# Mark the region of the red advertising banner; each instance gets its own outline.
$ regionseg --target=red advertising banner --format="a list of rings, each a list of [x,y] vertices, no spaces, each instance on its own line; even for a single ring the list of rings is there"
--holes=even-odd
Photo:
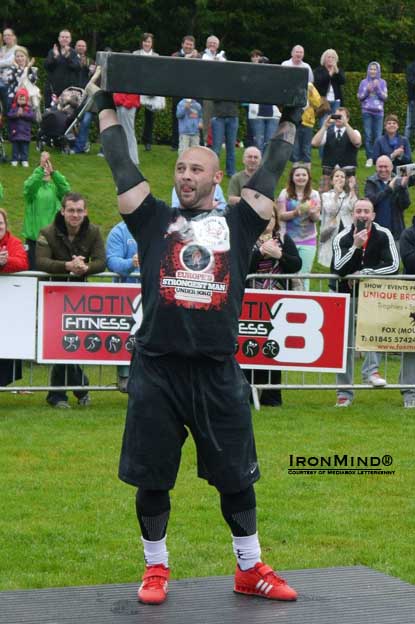
[[[81,283],[39,282],[39,291],[38,362],[47,363],[65,363],[69,362],[107,364],[129,364],[133,345],[132,339],[142,320],[141,299],[141,287],[136,284]]]
[[[248,368],[267,369],[271,368],[303,371],[344,372],[346,363],[348,317],[349,311],[349,295],[328,293],[316,293],[285,291],[271,291],[248,289],[245,292],[239,326],[237,359],[241,366]]]
[[[275,368],[309,371],[342,372],[346,362],[349,295],[326,293],[317,293],[253,290],[249,289],[245,291],[239,326],[237,360],[245,368]],[[39,282],[39,294],[38,361],[42,363],[64,363],[68,362],[106,364],[129,364],[133,345],[133,337],[142,320],[141,290],[139,285],[131,284],[79,283]]]

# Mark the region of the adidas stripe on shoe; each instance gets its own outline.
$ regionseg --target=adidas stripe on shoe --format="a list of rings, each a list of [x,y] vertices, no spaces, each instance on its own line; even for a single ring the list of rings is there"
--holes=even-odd
[[[243,571],[237,565],[235,576],[234,592],[239,593],[260,596],[269,599],[274,600],[291,601],[296,600],[298,595],[296,591],[287,584],[285,580],[278,575],[271,567],[259,561],[253,568]]]

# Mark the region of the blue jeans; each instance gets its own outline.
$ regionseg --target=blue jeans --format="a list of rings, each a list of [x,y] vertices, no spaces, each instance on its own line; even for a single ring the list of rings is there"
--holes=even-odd
[[[383,115],[375,115],[367,112],[363,112],[362,114],[364,134],[365,146],[366,155],[367,159],[373,159],[373,147],[376,139],[382,135],[383,127]]]
[[[254,145],[263,153],[267,144],[272,137],[276,131],[278,127],[279,120],[274,118],[264,118],[260,119],[250,119],[249,122],[253,138]]]
[[[344,373],[337,373],[336,380],[337,385],[352,385],[354,376],[354,366],[355,364],[353,348],[355,343],[355,319],[356,301],[352,296],[350,299],[349,316],[348,339],[346,365],[346,369]],[[368,382],[369,377],[374,373],[378,371],[381,361],[382,354],[378,352],[365,352],[364,359],[361,371],[363,382]],[[344,389],[337,389],[337,396],[346,398],[352,401],[354,394],[353,389]]]
[[[84,113],[84,114],[81,120],[78,135],[75,142],[74,146],[74,150],[76,153],[80,153],[84,152],[88,141],[89,135],[89,131],[92,120],[92,112],[88,111]]]
[[[225,141],[226,151],[226,176],[232,176],[236,172],[235,159],[235,143],[236,143],[239,121],[238,117],[213,117],[211,121],[213,146],[212,146],[213,150],[219,157],[223,141]]]
[[[297,129],[296,137],[292,155],[290,160],[295,163],[296,162],[311,163],[311,143],[313,135],[313,128],[311,127],[304,126],[300,124]]]
[[[29,148],[30,144],[28,141],[12,141],[12,161],[23,162],[28,161]]]
[[[408,101],[406,122],[405,131],[405,136],[410,142],[415,134],[415,101],[413,100]]]

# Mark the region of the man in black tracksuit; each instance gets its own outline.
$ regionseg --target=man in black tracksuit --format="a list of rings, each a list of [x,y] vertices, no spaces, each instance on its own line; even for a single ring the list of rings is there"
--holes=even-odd
[[[353,211],[353,224],[340,232],[333,241],[333,272],[341,276],[356,274],[377,275],[381,276],[397,273],[399,266],[399,256],[391,231],[373,222],[375,215],[372,203],[367,198],[356,201]],[[337,375],[337,385],[348,385],[353,383],[353,349],[352,338],[354,334],[354,320],[355,302],[352,297],[350,306],[348,344],[346,371]],[[386,382],[378,373],[380,354],[376,352],[367,352],[362,367],[362,375],[364,379],[375,387],[385,386]],[[338,389],[336,407],[348,407],[353,399],[353,391],[349,389]],[[339,291],[349,293],[357,298],[357,284],[354,293],[348,280],[342,280],[339,285]],[[357,226],[359,221],[365,226],[359,231]]]

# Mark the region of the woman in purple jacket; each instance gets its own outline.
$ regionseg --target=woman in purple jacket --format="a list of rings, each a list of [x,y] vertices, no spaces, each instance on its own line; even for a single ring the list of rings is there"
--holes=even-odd
[[[12,144],[12,158],[11,165],[16,167],[20,161],[24,168],[29,166],[28,160],[31,135],[31,129],[34,118],[34,113],[30,105],[28,91],[23,88],[17,90],[15,97],[8,113],[9,127],[9,139]]]
[[[388,114],[385,119],[384,128],[384,134],[377,138],[373,147],[373,159],[375,164],[379,156],[386,155],[391,159],[393,164],[393,171],[396,173],[397,166],[405,165],[412,162],[411,148],[408,139],[404,136],[399,134],[399,120],[397,116],[393,114]]]
[[[367,77],[360,83],[357,96],[361,103],[363,124],[365,141],[366,160],[366,167],[370,167],[374,165],[373,153],[373,149],[376,139],[382,135],[384,111],[384,103],[388,96],[387,84],[385,80],[381,78],[381,68],[378,62],[374,61],[369,63],[367,70]]]

